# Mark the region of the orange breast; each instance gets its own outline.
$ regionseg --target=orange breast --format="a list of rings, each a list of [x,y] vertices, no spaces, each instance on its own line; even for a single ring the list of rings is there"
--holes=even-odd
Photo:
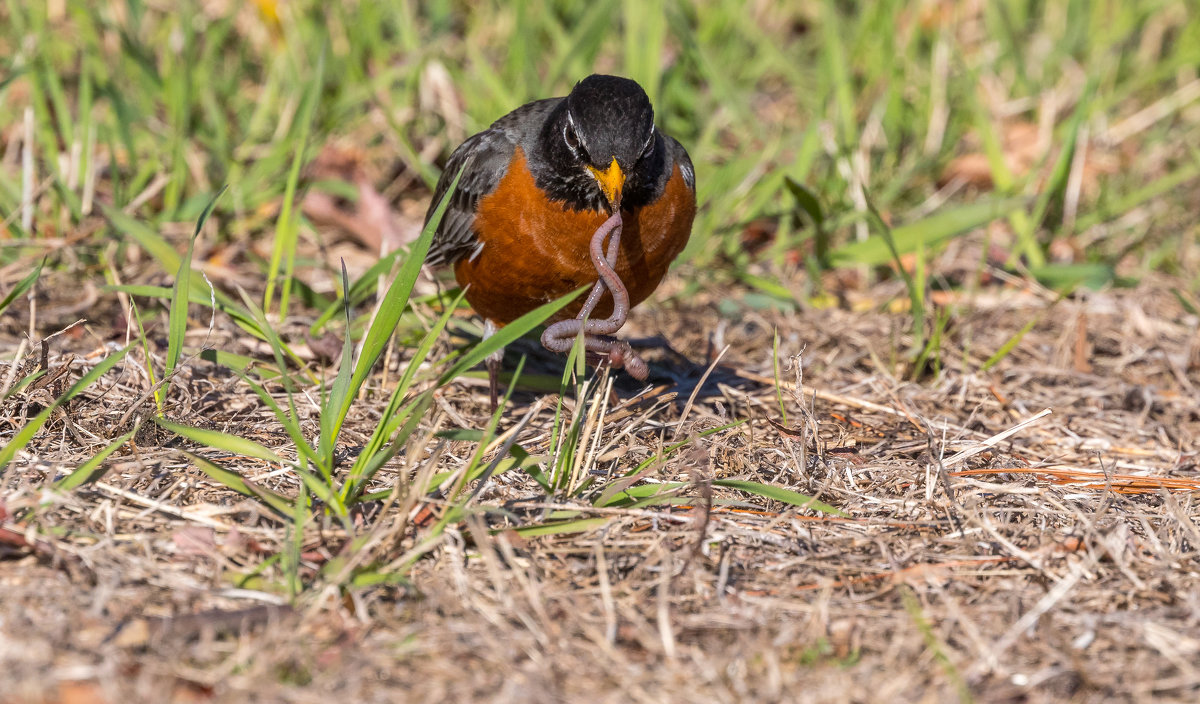
[[[549,201],[536,186],[522,150],[518,148],[509,169],[495,190],[479,202],[473,229],[483,246],[476,257],[460,259],[455,266],[456,280],[467,289],[466,299],[480,315],[502,325],[545,303],[599,279],[588,253],[591,237],[608,216],[600,211],[571,211],[561,203]],[[676,165],[662,197],[648,206],[623,212],[623,229],[616,270],[629,291],[631,305],[635,305],[654,292],[672,261],[686,245],[696,210],[695,197]],[[597,307],[594,317],[611,316],[612,300],[607,294]],[[576,316],[583,302],[583,295],[556,317],[560,319]]]

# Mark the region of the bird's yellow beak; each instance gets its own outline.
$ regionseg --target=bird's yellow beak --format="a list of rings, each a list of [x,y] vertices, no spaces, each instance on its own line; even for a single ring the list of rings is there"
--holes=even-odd
[[[590,165],[586,167],[597,181],[611,207],[615,210],[620,207],[623,186],[625,181],[625,175],[614,157],[607,171],[602,171]]]

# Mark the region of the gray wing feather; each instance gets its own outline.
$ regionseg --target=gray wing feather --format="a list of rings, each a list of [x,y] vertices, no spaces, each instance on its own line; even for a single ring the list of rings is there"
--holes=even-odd
[[[525,105],[497,120],[490,128],[467,139],[451,155],[439,179],[425,219],[427,224],[455,177],[464,165],[469,165],[459,182],[431,244],[426,260],[431,265],[450,264],[472,253],[478,242],[473,227],[477,207],[480,200],[496,188],[505,174],[513,155],[515,147],[537,130],[530,129],[540,125],[545,114],[559,102],[561,98],[536,101]]]
[[[478,201],[497,187],[511,159],[514,146],[502,133],[489,129],[468,139],[453,152],[437,184],[425,221],[429,221],[460,169],[467,165],[434,236],[426,261],[433,265],[451,264],[474,249],[476,239],[473,228]]]

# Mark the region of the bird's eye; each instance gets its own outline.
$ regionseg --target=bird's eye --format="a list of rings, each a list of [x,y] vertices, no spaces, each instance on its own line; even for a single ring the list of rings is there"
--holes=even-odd
[[[572,150],[576,150],[580,145],[580,140],[576,132],[572,126],[569,125],[564,128],[564,141]]]

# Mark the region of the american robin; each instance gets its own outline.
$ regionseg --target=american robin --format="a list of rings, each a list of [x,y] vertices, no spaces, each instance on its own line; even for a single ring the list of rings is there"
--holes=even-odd
[[[535,101],[519,107],[461,144],[451,155],[435,190],[427,221],[458,172],[467,164],[432,242],[427,262],[451,265],[469,303],[484,319],[487,335],[538,306],[588,284],[595,284],[587,301],[576,301],[560,312],[541,339],[547,348],[561,353],[569,350],[578,331],[583,327],[586,349],[644,380],[647,368],[626,343],[607,338],[622,326],[629,309],[655,291],[671,263],[687,244],[696,209],[694,168],[684,147],[655,127],[650,98],[635,81],[615,76],[593,75],[579,81],[567,96]],[[488,362],[493,408],[499,361],[498,356]]]

